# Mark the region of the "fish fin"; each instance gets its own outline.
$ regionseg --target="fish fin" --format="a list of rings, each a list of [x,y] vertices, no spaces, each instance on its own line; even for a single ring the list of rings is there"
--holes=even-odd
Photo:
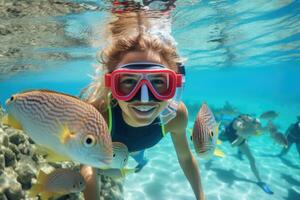
[[[49,152],[48,153],[46,157],[46,160],[50,162],[58,162],[67,161],[71,161],[73,160],[66,156],[63,156],[52,151],[51,151]]]
[[[124,168],[120,169],[121,171],[122,177],[124,177],[129,174],[134,173],[135,173],[136,169],[134,168]]]
[[[222,157],[221,158],[225,157],[225,155],[220,149],[216,148],[214,152],[214,155],[218,157]]]
[[[112,142],[112,146],[115,148],[123,148],[128,150],[127,146],[123,143],[121,142]]]
[[[258,130],[255,131],[255,136],[261,136],[262,135],[262,131]]]
[[[40,184],[42,184],[46,182],[48,174],[42,170],[40,170],[37,177],[37,182]]]
[[[35,197],[42,192],[43,188],[44,187],[40,184],[35,184],[35,186],[34,184],[28,192],[28,197],[32,198]]]
[[[68,158],[70,157],[64,156],[62,155],[57,153],[52,150],[41,145],[36,145],[37,149],[36,152],[42,155],[46,155],[45,159],[50,162],[56,162],[67,161],[71,161],[72,159]]]
[[[44,189],[43,186],[44,184],[47,180],[48,174],[46,173],[42,170],[40,170],[37,177],[37,184],[33,185],[31,189],[30,189],[28,194],[30,198],[31,197],[34,197],[40,194],[41,194],[42,200],[43,198],[43,193]]]
[[[218,139],[217,140],[217,145],[221,145],[222,143],[222,141]]]
[[[8,114],[7,114],[2,118],[1,122],[2,120],[2,124],[10,126],[16,129],[23,130],[22,125],[12,116]]]
[[[73,138],[75,134],[69,130],[69,129],[67,125],[63,125],[65,126],[62,126],[62,130],[60,134],[59,135],[60,142],[63,144],[66,144],[69,140]]]

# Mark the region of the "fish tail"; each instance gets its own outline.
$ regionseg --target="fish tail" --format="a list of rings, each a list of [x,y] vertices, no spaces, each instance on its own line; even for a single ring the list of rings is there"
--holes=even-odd
[[[28,197],[32,198],[37,196],[38,194],[42,192],[42,188],[43,189],[41,184],[35,184],[35,185],[31,187],[31,188],[28,192]]]
[[[41,193],[43,190],[43,183],[46,181],[47,175],[44,171],[40,170],[37,177],[37,183],[31,187],[31,188],[28,192],[28,196],[30,197],[34,197]]]
[[[135,173],[136,169],[134,168],[123,168],[122,170],[121,168],[122,177],[125,177],[125,175],[133,173]]]
[[[221,158],[225,157],[225,155],[220,149],[216,148],[214,152],[214,155],[218,157],[222,157]]]

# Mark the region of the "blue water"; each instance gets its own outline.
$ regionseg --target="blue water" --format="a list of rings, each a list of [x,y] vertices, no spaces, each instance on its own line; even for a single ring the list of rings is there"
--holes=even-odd
[[[279,112],[279,117],[274,121],[279,125],[282,133],[300,114],[300,1],[265,1],[254,2],[244,1],[179,1],[177,9],[173,14],[174,23],[173,32],[182,56],[186,57],[187,81],[183,97],[184,102],[200,104],[204,102],[217,107],[222,107],[227,101],[234,106],[241,112],[248,113],[258,116],[266,110],[274,110]],[[210,200],[220,199],[224,200],[257,199],[296,200],[300,199],[300,167],[299,156],[294,145],[285,158],[281,159],[273,156],[281,151],[281,147],[273,143],[267,134],[250,139],[249,145],[257,163],[262,179],[269,184],[275,194],[269,195],[263,192],[255,183],[255,178],[251,171],[246,157],[242,162],[236,158],[236,149],[225,142],[220,147],[226,154],[225,158],[213,158],[211,162],[197,157],[206,198]],[[41,70],[24,72],[10,75],[1,74],[0,87],[0,100],[2,107],[9,96],[20,91],[31,89],[50,89],[76,95],[92,80],[88,75],[93,75],[93,66],[97,63],[95,57],[97,51],[101,49],[101,42],[104,38],[97,38],[97,34],[102,32],[100,25],[107,19],[107,15],[105,11],[97,13],[93,12],[57,18],[67,24],[65,32],[78,38],[85,37],[90,39],[90,46],[66,48],[59,47],[43,47],[37,48],[37,52],[67,52],[78,58],[67,61],[44,61],[47,65],[40,64]],[[193,193],[177,161],[170,137],[169,135],[155,147],[148,151],[149,163],[141,173],[128,176],[124,182],[124,196],[125,200],[155,199],[190,200],[194,199]],[[194,116],[190,116],[189,127],[193,124]],[[84,30],[90,30],[92,34],[86,34]]]

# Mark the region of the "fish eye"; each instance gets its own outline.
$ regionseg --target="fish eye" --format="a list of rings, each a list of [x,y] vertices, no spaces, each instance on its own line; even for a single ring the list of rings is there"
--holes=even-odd
[[[237,127],[242,128],[244,127],[243,122],[239,121],[236,123],[236,125]]]
[[[92,135],[89,135],[85,136],[85,137],[83,142],[85,147],[92,147],[96,144],[96,140],[94,136]]]
[[[213,131],[210,132],[211,137],[215,136],[214,135]]]
[[[15,99],[14,95],[13,97],[12,95],[10,98],[10,101],[14,101]]]
[[[115,157],[115,153],[114,152],[113,157]]]

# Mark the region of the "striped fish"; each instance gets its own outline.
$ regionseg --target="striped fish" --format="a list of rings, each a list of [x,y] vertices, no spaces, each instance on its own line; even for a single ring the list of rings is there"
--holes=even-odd
[[[129,153],[128,149],[126,145],[120,142],[113,142],[113,158],[112,162],[109,167],[110,168],[115,168],[120,169],[126,166],[126,165],[128,161]]]
[[[35,143],[42,147],[48,152],[49,156],[48,160],[55,161],[69,160],[99,168],[106,167],[112,162],[112,143],[106,122],[100,113],[91,105],[75,97],[64,94],[46,90],[34,90],[16,94],[6,101],[8,116],[5,118],[4,123],[23,130],[32,138]]]
[[[85,182],[83,176],[78,172],[70,169],[64,168],[66,169],[56,169],[48,174],[41,170],[40,170],[38,175],[36,184],[29,190],[29,197],[33,198],[34,197],[38,195],[40,195],[41,199],[43,200],[47,200],[53,197],[56,199],[60,196],[71,193],[82,192],[85,187]]]
[[[218,136],[218,129],[219,125],[216,121],[214,116],[212,112],[206,103],[203,103],[198,114],[196,119],[194,123],[192,134],[192,139],[196,153],[201,157],[207,158],[214,154],[214,152],[218,156],[223,157],[221,152],[215,152]]]

